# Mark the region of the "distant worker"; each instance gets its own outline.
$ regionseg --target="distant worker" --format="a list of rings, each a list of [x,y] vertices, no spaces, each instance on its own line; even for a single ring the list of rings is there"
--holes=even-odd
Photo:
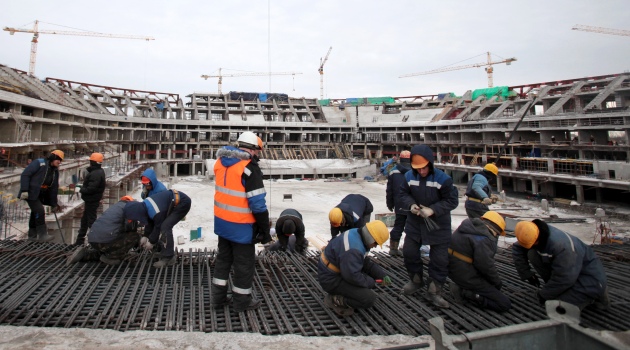
[[[156,103],[156,107],[159,112],[163,111],[164,107],[164,103],[161,99]]]
[[[396,215],[393,228],[390,233],[390,247],[389,254],[392,256],[403,256],[402,251],[399,250],[399,243],[403,233],[408,212],[402,206],[400,202],[400,196],[399,192],[405,182],[405,173],[411,169],[411,153],[406,150],[400,153],[399,162],[389,173],[386,190],[386,203],[390,212],[394,211]]]
[[[376,279],[382,280],[382,286],[390,286],[392,282],[386,271],[373,261],[368,255],[370,249],[382,244],[389,239],[388,229],[382,221],[372,221],[358,228],[351,229],[332,239],[321,254],[318,264],[318,280],[324,291],[328,293],[324,300],[324,304],[340,316],[349,316],[354,313],[354,309],[371,308],[374,304],[378,295],[372,290],[376,285]]]
[[[521,279],[538,288],[536,296],[541,304],[548,300],[560,300],[577,306],[581,309],[593,303],[600,309],[608,309],[610,304],[607,289],[607,281],[604,269],[600,260],[595,254],[592,248],[584,243],[579,239],[546,223],[541,220],[537,219],[532,221],[520,221],[515,227],[515,234],[518,240],[512,247],[513,260],[517,271]],[[544,284],[541,288],[537,273],[543,279]],[[535,272],[531,271],[530,264],[534,267]]]
[[[387,177],[388,177],[391,171],[396,165],[397,160],[396,156],[394,156],[383,164],[380,169],[381,174]]]
[[[465,209],[469,218],[479,218],[489,210],[488,206],[494,203],[498,200],[498,196],[492,194],[491,184],[496,182],[499,170],[497,166],[493,163],[489,163],[484,166],[483,170],[474,175],[469,181],[467,185],[466,194],[467,198],[465,202]]]
[[[442,171],[434,167],[434,160],[433,151],[426,145],[415,145],[411,151],[411,164],[412,170],[405,173],[405,182],[400,192],[402,208],[409,210],[405,227],[405,238],[403,252],[405,266],[411,280],[405,285],[403,290],[405,294],[410,295],[418,291],[424,286],[423,275],[423,263],[420,249],[422,245],[430,245],[428,272],[430,281],[427,291],[427,297],[435,305],[442,308],[448,308],[449,304],[442,296],[442,289],[448,275],[448,250],[451,239],[451,211],[458,206],[458,193],[451,177]],[[430,220],[437,225],[437,229],[433,229]]]
[[[305,237],[305,227],[302,219],[302,215],[295,209],[284,209],[276,222],[275,229],[277,235],[280,251],[287,251],[290,245],[290,238],[295,235],[295,241],[293,245],[293,249],[289,249],[290,251],[294,250],[299,253],[304,253],[309,244]]]
[[[158,181],[155,171],[150,168],[144,171],[141,176],[141,181],[143,188],[141,195],[142,200],[148,197],[163,191],[167,191],[167,188],[162,182]]]
[[[60,150],[53,150],[47,158],[40,158],[33,161],[25,168],[21,175],[20,182],[20,188],[17,198],[27,201],[31,212],[29,221],[28,240],[35,241],[50,241],[55,237],[48,235],[45,219],[45,214],[44,205],[48,205],[54,213],[61,211],[57,199],[59,183],[59,173],[58,168],[64,158],[64,153]]]
[[[217,151],[217,160],[214,165],[215,181],[214,214],[214,231],[218,236],[218,248],[211,288],[212,307],[217,308],[227,304],[233,299],[234,311],[239,312],[256,309],[261,306],[261,300],[252,298],[252,289],[256,257],[255,244],[271,242],[269,214],[266,204],[266,193],[263,181],[263,174],[258,164],[259,160],[258,156],[263,147],[262,140],[252,132],[247,131],[238,136],[238,147],[226,146]],[[228,298],[228,279],[233,268],[232,287],[232,299]]]
[[[153,264],[153,267],[158,268],[174,265],[177,258],[174,244],[173,231],[173,227],[183,219],[187,215],[190,210],[192,201],[185,193],[173,189],[160,192],[149,197],[140,202],[131,202],[126,205],[124,209],[125,218],[136,221],[145,226],[145,233],[141,240],[141,245],[147,250],[152,250],[154,245],[156,245],[161,236],[166,243],[165,249],[162,250],[160,260]]]
[[[68,258],[66,266],[81,261],[90,261],[99,260],[104,263],[110,265],[117,265],[128,256],[130,249],[138,246],[141,239],[141,234],[137,232],[137,221],[127,219],[124,214],[124,208],[128,203],[133,202],[133,198],[129,196],[123,196],[119,202],[111,206],[93,223],[89,233],[87,236],[89,245],[77,247],[73,253]]]
[[[372,204],[368,198],[359,194],[350,194],[343,198],[341,202],[329,212],[329,219],[331,226],[331,235],[333,239],[335,237],[340,233],[352,228],[356,228],[364,226],[368,222],[374,209]]]
[[[450,289],[453,297],[457,303],[461,303],[465,300],[470,301],[481,307],[500,312],[508,311],[511,307],[510,299],[500,291],[502,283],[497,270],[494,257],[497,251],[498,236],[505,235],[505,221],[498,212],[488,211],[480,218],[465,219],[453,234],[449,250],[449,276],[453,283]]]
[[[97,210],[100,204],[106,185],[106,178],[104,170],[102,168],[103,154],[99,153],[92,153],[89,159],[90,165],[87,169],[87,173],[84,179],[83,184],[80,190],[81,198],[84,202],[84,211],[81,219],[81,223],[76,240],[75,245],[83,245],[85,242],[85,238],[88,230],[97,218]]]

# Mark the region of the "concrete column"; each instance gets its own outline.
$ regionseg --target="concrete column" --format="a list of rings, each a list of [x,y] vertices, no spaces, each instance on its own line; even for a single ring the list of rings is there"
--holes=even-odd
[[[177,163],[173,163],[173,176],[176,178],[178,175],[178,170]]]
[[[140,150],[137,150],[136,153],[136,161],[140,161]]]
[[[160,160],[161,158],[161,151],[162,147],[161,144],[157,144],[157,148],[155,152],[155,158],[156,160]]]
[[[576,185],[576,201],[581,204],[585,203],[584,202],[584,190],[583,185]]]
[[[584,151],[582,150],[577,151],[579,152],[579,159],[585,159],[584,155]]]
[[[554,160],[553,158],[549,158],[548,161],[548,171],[550,174],[554,174],[555,173]]]
[[[497,192],[499,193],[503,190],[502,185],[502,178],[501,176],[497,176]]]
[[[539,192],[538,182],[537,180],[532,178],[531,180],[532,188],[532,193],[535,194]]]
[[[595,189],[596,195],[596,202],[598,203],[602,203],[602,190],[601,188],[597,188]]]
[[[188,151],[188,159],[192,159],[193,158],[192,151],[194,150],[190,149]]]

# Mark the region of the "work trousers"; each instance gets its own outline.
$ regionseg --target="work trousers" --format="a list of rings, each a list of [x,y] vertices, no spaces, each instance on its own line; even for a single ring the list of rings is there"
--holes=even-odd
[[[469,289],[474,293],[480,296],[481,307],[485,308],[499,312],[505,312],[511,308],[511,302],[509,298],[499,290],[493,286],[486,286],[476,289]]]
[[[340,295],[344,296],[345,302],[347,306],[357,309],[360,308],[369,308],[373,306],[377,298],[377,294],[373,290],[366,288],[357,286],[349,283],[344,280],[341,280],[337,287],[331,290],[326,290],[329,294],[336,295]]]
[[[44,207],[40,199],[34,200],[27,200],[27,202],[31,211],[29,221],[29,228],[35,228],[39,226],[45,225],[45,212]]]
[[[255,271],[255,244],[244,244],[233,242],[219,236],[218,243],[218,253],[215,260],[215,265],[212,286],[212,299],[213,303],[218,304],[222,302],[226,299],[228,289],[227,284],[229,277],[230,270],[233,268],[232,288],[233,294],[234,309],[242,309],[249,305],[251,298],[253,278]]]
[[[396,214],[395,216],[395,220],[394,225],[390,233],[390,241],[400,241],[405,226],[407,215],[405,214]]]
[[[109,258],[114,259],[123,260],[126,256],[129,250],[139,245],[141,237],[140,233],[132,232],[128,232],[117,237],[114,241],[106,243],[90,243],[91,247]]]
[[[442,284],[445,282],[448,275],[448,250],[450,242],[430,245],[428,272],[430,278]],[[422,277],[423,263],[420,249],[422,245],[422,238],[417,235],[411,235],[407,234],[405,237],[403,249],[404,263],[408,273],[411,276],[418,273]]]
[[[88,229],[92,226],[97,217],[97,210],[100,204],[100,201],[86,201],[84,204],[84,211],[81,219],[81,223],[80,228],[78,232],[77,239],[78,242],[83,242],[87,233]]]
[[[165,249],[162,253],[162,258],[169,258],[175,256],[174,246],[173,227],[187,215],[190,210],[191,206],[191,200],[188,196],[180,195],[180,201],[178,205],[173,207],[169,215],[165,219],[161,226],[160,234],[166,239],[166,245]]]

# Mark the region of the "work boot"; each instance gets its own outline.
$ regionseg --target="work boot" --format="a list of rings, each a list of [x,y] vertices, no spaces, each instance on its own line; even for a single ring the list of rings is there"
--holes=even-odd
[[[427,292],[426,297],[436,306],[443,308],[449,308],[449,303],[441,296],[442,292],[443,284],[435,281],[431,279]]]
[[[608,288],[606,287],[603,294],[601,295],[599,299],[594,302],[595,307],[599,310],[605,311],[610,309],[610,301],[608,293]]]
[[[453,298],[455,303],[458,304],[463,304],[464,300],[462,296],[462,292],[463,290],[455,283],[451,283],[450,286],[450,293]]]
[[[404,294],[409,295],[411,295],[415,293],[421,289],[424,285],[423,278],[421,274],[417,273],[410,277],[411,280],[404,285],[403,290]]]
[[[262,301],[261,300],[250,297],[249,299],[249,303],[244,306],[239,306],[241,307],[234,306],[234,311],[239,312],[237,313],[243,312],[249,310],[254,310],[260,307],[262,303]]]
[[[177,257],[178,256],[174,255],[170,257],[163,257],[159,260],[153,264],[153,267],[158,268],[175,265],[177,261]]]
[[[478,306],[480,307],[484,307],[484,297],[478,294],[473,291],[465,289],[461,289],[461,295],[462,299],[470,300]]]
[[[101,262],[110,265],[116,265],[120,264],[121,260],[108,257],[105,255],[101,255],[99,259]]]
[[[87,252],[88,248],[85,246],[78,246],[68,258],[66,262],[66,266],[76,263],[82,260],[85,256]]]
[[[335,295],[327,294],[324,299],[324,305],[332,309],[338,316],[345,317],[353,315],[354,309],[346,305],[344,297],[340,295]]]
[[[37,232],[36,228],[30,228],[29,226],[28,235],[28,240],[31,241],[37,241]]]
[[[82,236],[79,234],[76,241],[73,245],[74,246],[83,246],[85,243],[85,235]]]
[[[399,249],[399,241],[390,241],[390,246],[389,255],[392,256],[403,256],[402,252]]]
[[[219,308],[223,306],[228,304],[232,299],[228,296],[228,289],[227,285],[225,286],[218,285],[213,283],[211,286],[211,304],[213,308]]]
[[[46,242],[50,241],[55,238],[54,237],[50,235],[48,235],[48,230],[46,225],[41,225],[36,227],[37,235],[37,241],[42,242]]]

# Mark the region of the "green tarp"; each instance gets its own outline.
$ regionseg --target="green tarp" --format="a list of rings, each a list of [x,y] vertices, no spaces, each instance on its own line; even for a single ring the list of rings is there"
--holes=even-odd
[[[321,99],[323,100],[319,100],[319,105],[324,106],[329,106],[330,104],[330,99]]]
[[[508,86],[501,86],[499,87],[494,87],[490,88],[478,89],[474,90],[472,94],[472,101],[476,100],[479,96],[486,95],[484,96],[488,99],[493,96],[498,95],[504,100],[508,98],[509,96],[509,91]]]

